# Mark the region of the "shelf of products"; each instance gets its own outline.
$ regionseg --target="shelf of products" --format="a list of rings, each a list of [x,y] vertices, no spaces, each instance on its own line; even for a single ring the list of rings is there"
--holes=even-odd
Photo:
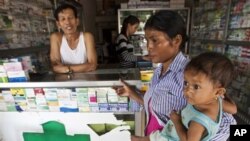
[[[223,44],[225,39],[225,31],[227,27],[227,12],[228,6],[229,4],[227,0],[220,1],[210,0],[203,0],[198,3],[198,6],[193,8],[191,31],[190,39],[191,37],[189,53],[191,56],[196,55],[202,52],[207,51],[217,51],[224,52],[223,48],[225,48]],[[218,46],[221,49],[217,50]]]
[[[63,83],[58,83],[56,87],[54,83],[50,83],[54,88],[41,86],[39,87],[20,87],[17,84],[15,88],[9,88],[1,89],[1,95],[3,99],[2,104],[0,111],[12,112],[14,111],[23,112],[21,111],[32,112],[92,112],[115,112],[119,113],[120,112],[131,113],[135,112],[132,108],[127,97],[119,97],[111,87],[113,85],[109,86],[98,86],[94,85],[90,86],[89,85],[83,86],[85,85],[79,87],[75,86],[69,87],[62,87],[65,86]],[[34,85],[27,82],[25,85]]]
[[[249,5],[250,7],[250,1],[245,0],[239,1],[235,0],[231,0],[229,16],[229,21],[228,25],[226,41],[225,40],[226,45],[225,52],[234,63],[235,64],[238,75],[235,81],[233,82],[229,93],[233,99],[234,99],[237,104],[239,110],[238,114],[237,114],[242,121],[248,124],[250,124],[249,117],[250,119],[250,94],[249,96],[250,88],[250,84],[249,86],[250,80],[250,44],[250,21],[249,14],[250,10]]]
[[[16,49],[19,55],[20,53],[19,48],[31,49],[32,51],[36,50],[31,48],[43,47],[49,44],[49,37],[50,33],[56,30],[55,21],[53,17],[52,6],[51,2],[49,0],[43,1],[39,0],[31,1],[28,5],[26,0],[11,0],[7,1],[4,1],[4,5],[0,9],[0,44],[1,42],[0,50],[7,50],[11,49],[11,52],[7,52],[9,56],[14,56]],[[0,53],[0,58],[7,55]],[[23,53],[29,52],[29,50],[25,50],[27,51]],[[39,52],[40,48],[36,51]],[[48,49],[47,47],[43,49]]]
[[[233,98],[237,105],[239,110],[236,116],[240,119],[245,123],[250,124],[249,120],[250,116],[250,94],[250,52],[250,20],[249,16],[250,10],[250,1],[244,0],[239,1],[235,0],[225,0],[221,1],[211,0],[202,0],[197,7],[194,7],[194,11],[192,17],[191,41],[189,49],[190,56],[195,56],[203,52],[208,51],[214,51],[226,54],[232,61],[235,65],[235,67],[237,74],[237,78],[232,83],[227,93]]]
[[[249,5],[250,7],[250,2],[246,1],[245,0],[241,1],[232,0],[232,5],[230,13],[229,26],[227,40],[232,41],[250,41],[250,18],[249,14],[250,10]]]

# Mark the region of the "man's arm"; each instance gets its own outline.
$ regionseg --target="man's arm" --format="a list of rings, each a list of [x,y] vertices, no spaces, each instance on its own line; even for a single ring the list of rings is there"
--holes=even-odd
[[[64,73],[68,72],[68,66],[63,65],[61,61],[60,48],[61,41],[62,35],[62,34],[58,32],[59,33],[52,33],[50,37],[50,60],[52,67],[53,71],[57,73]]]

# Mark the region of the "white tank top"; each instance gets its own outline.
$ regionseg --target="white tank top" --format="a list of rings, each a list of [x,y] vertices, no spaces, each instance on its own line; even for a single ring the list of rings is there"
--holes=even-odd
[[[81,32],[80,34],[79,41],[76,48],[72,50],[69,46],[65,36],[63,34],[62,41],[60,48],[61,60],[63,64],[82,64],[87,62],[86,48],[85,46],[83,33]]]

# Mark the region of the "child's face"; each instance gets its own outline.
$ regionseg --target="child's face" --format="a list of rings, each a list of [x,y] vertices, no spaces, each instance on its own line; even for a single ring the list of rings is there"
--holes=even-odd
[[[210,104],[211,102],[215,102],[218,96],[219,96],[218,93],[219,87],[216,87],[212,82],[204,73],[198,72],[192,70],[188,70],[184,72],[184,95],[186,98],[188,103],[192,105],[199,105]]]

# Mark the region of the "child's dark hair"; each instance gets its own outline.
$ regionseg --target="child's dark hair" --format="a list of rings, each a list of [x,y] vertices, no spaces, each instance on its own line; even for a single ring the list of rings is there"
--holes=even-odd
[[[72,9],[74,13],[74,16],[77,17],[77,8],[72,5],[68,4],[64,4],[66,3],[60,5],[55,9],[54,14],[54,16],[57,21],[59,20],[58,14],[64,10],[67,9]]]
[[[124,19],[123,22],[121,30],[121,34],[122,34],[126,35],[126,33],[128,25],[129,24],[133,25],[138,23],[139,25],[140,21],[136,16],[130,15]]]
[[[193,58],[187,65],[185,69],[185,71],[190,70],[194,71],[198,73],[200,72],[206,74],[209,79],[214,83],[219,83],[221,86],[222,87],[226,88],[230,84],[234,77],[234,67],[232,62],[225,56],[219,53],[213,52],[205,52],[207,53],[203,53]]]
[[[144,25],[144,30],[148,29],[152,29],[157,30],[163,32],[168,35],[168,37],[172,39],[178,35],[178,34],[182,36],[182,42],[180,48],[181,49],[185,47],[185,43],[188,39],[187,35],[186,34],[186,24],[183,19],[177,12],[168,10],[163,10],[157,12],[149,18],[146,22],[145,27]]]

